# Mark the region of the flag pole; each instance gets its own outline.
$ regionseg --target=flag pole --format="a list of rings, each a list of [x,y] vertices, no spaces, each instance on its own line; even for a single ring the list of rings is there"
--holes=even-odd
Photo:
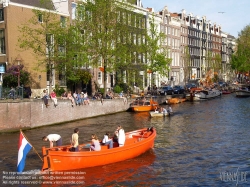
[[[20,130],[20,131],[26,139],[32,146],[33,150],[34,150],[41,160],[43,163],[43,160],[35,148],[30,142],[21,129]]]

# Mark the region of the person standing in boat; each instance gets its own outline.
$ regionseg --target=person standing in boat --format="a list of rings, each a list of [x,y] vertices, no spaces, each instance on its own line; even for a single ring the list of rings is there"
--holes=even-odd
[[[79,137],[78,133],[79,135],[79,130],[80,129],[76,128],[74,130],[74,134],[73,132],[72,137],[71,143],[73,147],[73,150],[76,152],[80,151],[79,150],[78,145],[79,145],[78,141]]]
[[[124,146],[125,142],[125,133],[124,129],[120,126],[119,125],[117,129],[118,133],[118,141],[119,147],[120,147]]]
[[[107,131],[106,134],[105,134],[103,139],[102,142],[104,145],[109,145],[109,149],[113,148],[113,141],[111,137],[110,139],[110,135]]]
[[[60,135],[56,134],[50,134],[48,135],[43,137],[42,140],[45,141],[49,141],[50,143],[50,148],[54,147],[53,146],[53,143],[56,142],[56,146],[61,146],[62,144],[62,139]]]
[[[99,141],[97,136],[94,134],[93,133],[91,137],[92,139],[92,145],[90,147],[90,151],[100,151],[101,149],[100,141]]]

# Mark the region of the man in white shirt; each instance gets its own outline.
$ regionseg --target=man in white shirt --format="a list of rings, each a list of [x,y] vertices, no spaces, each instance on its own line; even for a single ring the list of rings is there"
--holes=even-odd
[[[109,133],[106,133],[104,136],[103,140],[102,141],[103,144],[105,145],[109,145],[109,149],[113,148],[113,140],[109,137]]]
[[[62,144],[62,139],[60,135],[56,134],[50,134],[48,135],[43,137],[42,140],[45,141],[49,141],[50,143],[50,148],[54,147],[53,146],[53,143],[56,142],[56,146],[61,146]]]

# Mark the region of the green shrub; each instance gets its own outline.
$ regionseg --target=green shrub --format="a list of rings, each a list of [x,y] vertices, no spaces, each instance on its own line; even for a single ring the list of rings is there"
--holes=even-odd
[[[61,96],[65,91],[64,88],[62,88],[57,85],[55,85],[55,92],[57,96]]]
[[[114,92],[116,93],[120,93],[122,90],[123,92],[122,88],[118,85],[116,85],[113,89]]]

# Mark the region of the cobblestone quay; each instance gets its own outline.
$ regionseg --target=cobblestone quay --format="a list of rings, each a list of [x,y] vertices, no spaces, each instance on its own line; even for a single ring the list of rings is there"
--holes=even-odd
[[[125,101],[125,100],[121,98],[115,99],[106,99],[102,102],[97,100],[90,100],[90,104],[86,105],[76,106],[72,107],[70,100],[58,100],[58,106],[55,108],[51,100],[49,100],[49,105],[47,109],[41,99],[15,100],[1,100],[0,105],[0,132],[5,132],[16,131],[20,129],[26,129],[55,124],[77,120],[104,115],[125,111],[129,108],[130,100]]]

